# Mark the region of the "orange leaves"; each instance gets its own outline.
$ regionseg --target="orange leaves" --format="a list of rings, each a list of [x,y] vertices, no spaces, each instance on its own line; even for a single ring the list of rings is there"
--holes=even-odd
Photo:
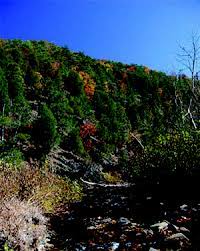
[[[57,61],[56,61],[52,63],[51,64],[51,76],[54,77],[57,73],[61,65],[61,63]]]
[[[92,141],[90,137],[91,136],[95,136],[97,130],[95,124],[94,124],[90,122],[86,122],[85,124],[81,125],[80,130],[80,135],[84,143],[84,145],[87,150],[91,150],[92,146]]]
[[[93,83],[89,83],[85,85],[84,88],[86,94],[91,101],[94,95],[95,89],[95,85]]]
[[[107,71],[112,70],[113,66],[113,65],[109,63],[105,60],[99,60],[98,62],[107,69],[105,70]]]
[[[127,72],[133,72],[137,70],[136,66],[130,66],[127,68]],[[150,69],[148,67],[144,66],[145,67],[142,67],[145,73],[148,74],[150,73]],[[141,68],[140,66],[138,69]]]
[[[144,67],[144,71],[147,75],[148,74],[150,73],[150,69],[148,67]]]
[[[81,79],[83,80],[84,84],[84,89],[87,96],[91,101],[94,95],[96,84],[94,80],[92,79],[88,73],[81,71],[79,73]]]

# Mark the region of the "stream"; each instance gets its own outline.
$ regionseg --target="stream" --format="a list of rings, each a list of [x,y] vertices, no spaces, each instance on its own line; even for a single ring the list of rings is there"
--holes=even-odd
[[[137,185],[138,186],[116,188],[106,187],[85,186],[84,189],[85,196],[81,202],[75,203],[70,206],[70,213],[62,217],[54,217],[52,220],[52,225],[56,235],[54,241],[55,250],[67,250],[71,251],[94,250],[107,250],[111,251],[118,250],[142,250],[146,251],[165,250],[200,250],[200,205],[196,198],[188,199],[186,195],[185,201],[181,195],[179,199],[177,195],[180,191],[171,186],[167,193],[162,192],[163,187],[158,184],[149,186]]]

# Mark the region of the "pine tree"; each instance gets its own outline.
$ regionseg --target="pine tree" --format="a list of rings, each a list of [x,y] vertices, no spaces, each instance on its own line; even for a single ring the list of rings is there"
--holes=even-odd
[[[48,105],[44,104],[40,107],[38,115],[39,117],[36,123],[34,130],[34,135],[36,143],[36,145],[42,147],[44,153],[47,154],[58,142],[57,126],[57,122],[52,112],[47,106]]]

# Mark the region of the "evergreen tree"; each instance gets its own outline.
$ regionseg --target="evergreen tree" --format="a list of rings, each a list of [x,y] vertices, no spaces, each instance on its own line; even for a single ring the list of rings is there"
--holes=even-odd
[[[58,139],[57,128],[57,122],[52,112],[47,106],[46,104],[42,104],[39,110],[38,118],[39,117],[36,123],[34,130],[34,135],[36,143],[36,145],[42,147],[43,154],[44,153],[48,153],[58,142],[59,138]]]

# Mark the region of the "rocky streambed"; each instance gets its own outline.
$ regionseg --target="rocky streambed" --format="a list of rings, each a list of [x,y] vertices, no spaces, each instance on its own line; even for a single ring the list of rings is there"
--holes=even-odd
[[[159,186],[156,186],[152,189],[142,189],[135,186],[129,187],[98,187],[85,185],[85,196],[82,202],[71,204],[70,213],[62,217],[55,217],[52,221],[53,227],[57,234],[54,242],[55,250],[67,250],[71,251],[94,250],[147,250],[151,251],[156,250],[200,250],[200,204],[195,200],[180,200],[171,195],[172,200],[158,196],[159,192]]]

